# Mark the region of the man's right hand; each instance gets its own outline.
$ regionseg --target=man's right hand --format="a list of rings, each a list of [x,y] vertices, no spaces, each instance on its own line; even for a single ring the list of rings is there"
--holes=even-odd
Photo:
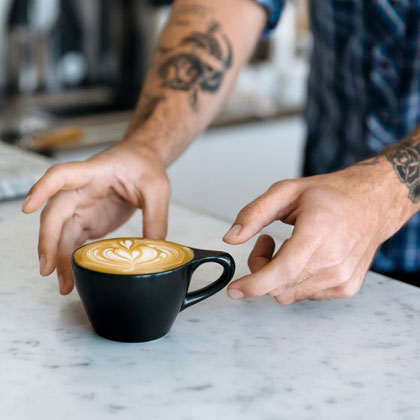
[[[66,163],[52,166],[32,187],[22,208],[23,213],[31,213],[36,211],[48,200],[41,214],[38,248],[41,275],[47,276],[57,269],[60,293],[64,295],[71,292],[74,285],[71,268],[71,256],[74,249],[90,239],[99,238],[116,229],[129,219],[137,208],[141,208],[143,212],[143,236],[156,239],[164,239],[167,231],[168,208],[170,196],[170,185],[163,162],[151,148],[123,142],[83,162]]]

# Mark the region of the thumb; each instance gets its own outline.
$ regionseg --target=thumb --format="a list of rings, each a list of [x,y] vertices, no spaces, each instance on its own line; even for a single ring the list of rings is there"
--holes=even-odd
[[[262,195],[245,206],[238,214],[232,226],[222,239],[229,244],[239,244],[245,242],[262,230],[266,226],[270,224],[274,221],[286,217],[294,209],[294,203],[298,190],[295,181],[281,181],[273,185]]]
[[[168,210],[170,198],[170,188],[169,184],[162,184],[157,188],[149,188],[144,191],[143,220],[143,236],[150,239],[165,239],[167,234],[168,220]]]

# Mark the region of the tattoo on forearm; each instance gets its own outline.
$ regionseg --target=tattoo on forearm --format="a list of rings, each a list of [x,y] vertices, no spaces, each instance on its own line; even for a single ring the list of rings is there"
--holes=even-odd
[[[220,26],[217,22],[212,22],[206,32],[193,32],[181,40],[179,46],[187,48],[189,50],[177,53],[165,59],[159,68],[158,74],[162,82],[161,86],[169,89],[188,92],[190,106],[194,112],[198,112],[198,96],[200,91],[211,93],[217,92],[221,85],[226,71],[231,67],[233,59],[233,55],[231,43],[225,34],[221,31]]]
[[[161,88],[187,93],[188,101],[192,110],[197,113],[199,106],[199,92],[216,93],[222,84],[226,71],[232,66],[233,56],[231,42],[221,29],[219,23],[212,21],[208,27],[207,31],[193,31],[183,38],[178,44],[170,45],[160,45],[157,51],[164,57],[157,60],[156,65],[152,64],[151,71],[155,69]],[[134,131],[145,123],[154,113],[158,105],[167,99],[165,95],[155,94],[150,96],[142,95],[139,109],[129,130]],[[191,23],[187,15],[193,15],[203,18],[208,18],[212,10],[200,5],[192,4],[180,7],[174,12],[172,22],[176,25],[188,27]]]
[[[137,115],[134,123],[131,129],[134,130],[138,128],[152,116],[158,104],[165,100],[167,98],[163,95],[158,95],[154,96],[143,96],[142,99],[143,103],[141,106],[140,110]]]
[[[385,152],[385,156],[392,165],[400,181],[408,187],[409,191],[409,198],[413,203],[417,203],[420,199],[420,135],[416,134],[402,141],[386,151]]]

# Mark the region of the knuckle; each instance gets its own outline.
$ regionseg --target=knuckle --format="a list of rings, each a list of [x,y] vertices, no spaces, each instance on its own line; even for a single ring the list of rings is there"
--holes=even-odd
[[[61,169],[64,164],[54,164],[50,166],[46,172],[46,175],[50,175],[55,174]]]
[[[333,283],[340,285],[340,284],[344,284],[349,278],[349,272],[347,266],[346,268],[344,264],[338,264],[334,270],[334,274],[332,279]]]
[[[344,298],[349,298],[354,296],[358,292],[359,288],[354,285],[353,282],[348,282],[338,287],[338,289],[339,297]]]
[[[288,181],[282,180],[277,182],[276,182],[270,185],[270,186],[267,191],[271,193],[276,193],[280,191],[278,190],[281,190],[286,186],[287,182]]]
[[[281,180],[274,183],[268,188],[268,191],[273,193],[277,193],[281,191],[284,191],[285,188],[288,188],[295,184],[296,180],[292,179],[284,179],[286,180]]]
[[[281,295],[282,294],[286,291],[288,287],[284,287],[284,286],[282,287],[277,287],[269,292],[268,291],[268,295],[274,298]]]
[[[158,175],[160,176],[155,176],[153,179],[149,180],[149,183],[153,189],[158,190],[161,194],[170,195],[171,191],[171,186],[168,177],[164,175]]]
[[[338,280],[345,280],[344,275],[345,277],[345,270],[342,264],[344,256],[342,254],[337,248],[336,250],[332,250],[326,258],[325,261],[329,266],[334,266],[336,267],[335,272],[335,274]]]
[[[169,195],[171,194],[171,185],[169,180],[167,176],[163,176],[159,181],[161,190],[166,194]]]
[[[341,245],[339,241],[337,241],[328,245],[322,249],[322,256],[324,263],[325,268],[329,268],[332,269],[334,274],[340,274],[340,276],[346,274],[349,268],[346,262],[348,255],[349,251],[346,246]]]
[[[316,294],[316,293],[320,291],[319,288],[320,287],[316,284],[310,284],[312,285],[307,285],[301,288],[301,290],[296,295],[296,301],[300,300],[305,299]]]
[[[60,179],[63,180],[69,176],[68,171],[66,171],[67,166],[66,165],[68,164],[55,164],[49,168],[46,172],[42,179],[43,185],[45,187],[49,187],[54,185],[56,181]]]
[[[86,162],[65,162],[67,163],[56,164],[52,164],[54,165],[50,166],[46,173],[50,176],[61,176],[61,177],[65,176],[67,177],[76,171],[78,171],[88,166]]]
[[[289,282],[292,286],[292,281],[295,280],[296,276],[294,267],[288,262],[284,261],[279,269],[281,269],[281,271],[282,281],[289,284]]]
[[[258,285],[254,285],[244,288],[245,292],[246,295],[250,297],[260,297],[264,295],[265,294],[262,290]]]
[[[258,218],[262,217],[264,213],[263,210],[261,203],[257,200],[254,201],[246,205],[239,213],[238,217],[247,219],[250,218]]]
[[[345,280],[344,278],[346,269],[343,266],[344,262],[343,261],[345,257],[341,251],[337,248],[328,250],[329,252],[325,256],[324,262],[327,267],[334,267],[334,276],[338,278],[338,279],[342,279]]]
[[[280,296],[276,296],[275,299],[277,302],[278,303],[282,305],[291,305],[289,304],[293,303],[293,298],[289,296],[285,295],[278,295]]]
[[[252,297],[260,297],[266,294],[267,292],[267,285],[262,284],[261,282],[256,279],[253,279],[249,278],[249,281],[244,282],[242,286],[242,289],[247,296]]]

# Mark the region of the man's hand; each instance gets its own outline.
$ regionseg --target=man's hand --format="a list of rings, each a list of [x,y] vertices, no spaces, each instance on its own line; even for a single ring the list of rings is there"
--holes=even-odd
[[[127,221],[137,208],[141,208],[143,212],[143,236],[151,238],[164,239],[167,231],[168,207],[170,195],[170,186],[164,166],[152,149],[128,143],[122,143],[83,162],[61,164],[51,167],[31,189],[21,211],[31,213],[37,210],[48,200],[47,204],[42,212],[38,248],[40,264],[40,273],[45,276],[51,274],[56,268],[59,281],[60,294],[69,294],[74,286],[71,268],[71,255],[75,248],[89,239],[99,238],[114,230]]]
[[[295,226],[291,238],[285,241],[274,255],[275,243],[269,235],[261,235],[247,261],[252,273],[230,284],[228,292],[231,298],[255,297],[269,294],[282,304],[288,304],[305,299],[326,299],[350,297],[357,293],[361,286],[378,246],[397,231],[411,215],[406,193],[399,183],[384,156],[349,168],[332,174],[279,182],[273,185],[268,191],[241,210],[230,231],[225,235],[224,240],[231,244],[239,244],[247,241],[276,219]]]

